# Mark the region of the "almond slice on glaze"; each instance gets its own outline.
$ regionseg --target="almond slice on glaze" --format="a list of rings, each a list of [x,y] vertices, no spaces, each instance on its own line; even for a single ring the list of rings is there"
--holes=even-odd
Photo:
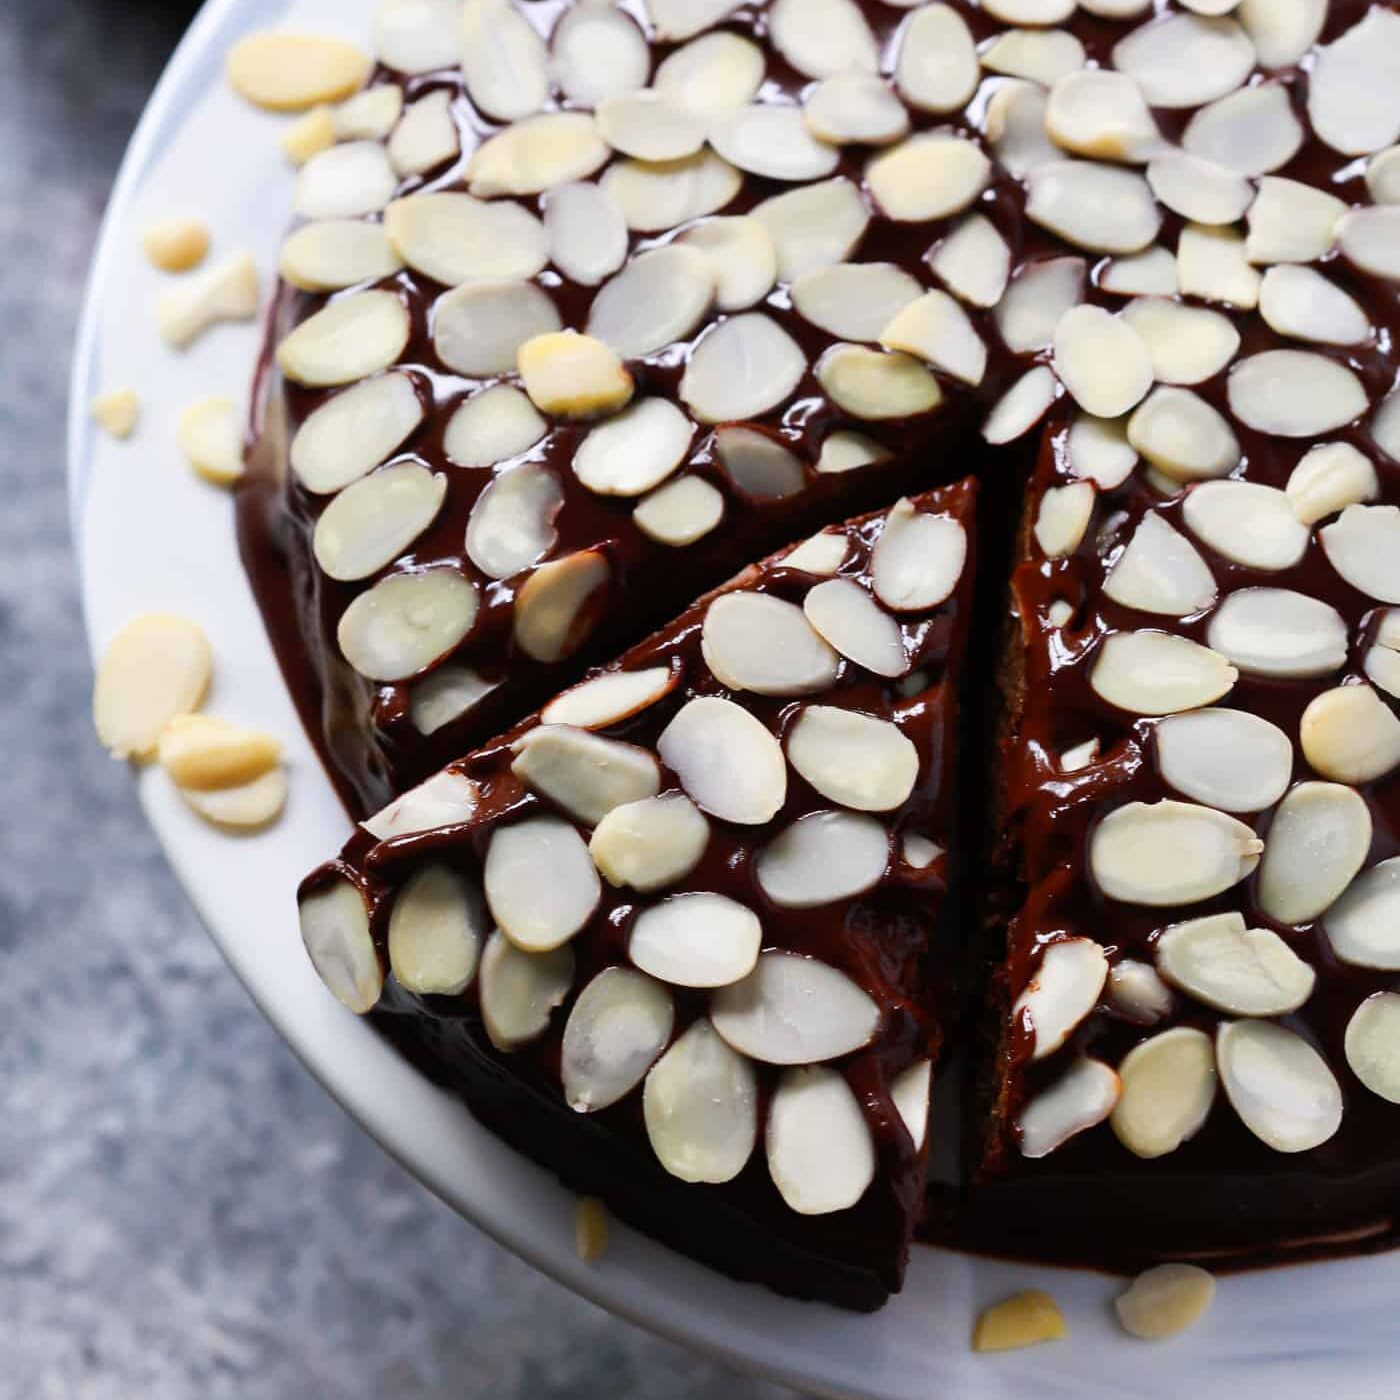
[[[926,256],[925,260],[931,270],[953,294],[971,305],[986,309],[997,305],[1006,289],[1011,271],[1011,251],[998,230],[985,216],[974,213],[965,216],[946,238],[942,239]]]
[[[641,28],[629,14],[608,4],[585,4],[568,9],[560,16],[551,36],[551,67],[554,78],[566,96],[579,106],[594,107],[611,97],[645,88],[652,58]]]
[[[1222,313],[1204,308],[1188,306],[1165,297],[1143,295],[1133,298],[1120,314],[1121,319],[1135,330],[1146,344],[1150,355],[1152,376],[1157,382],[1174,385],[1194,385],[1211,378],[1227,366],[1234,357],[1240,345],[1240,336],[1233,323]]]
[[[1352,1071],[1368,1090],[1391,1103],[1400,1103],[1400,1073],[1397,1069],[1397,1051],[1400,1047],[1400,993],[1381,992],[1371,996],[1361,1003],[1348,1024],[1345,1039],[1345,1052]]]
[[[283,375],[297,383],[317,388],[338,386],[366,378],[392,365],[406,347],[410,332],[409,315],[396,293],[373,290],[353,294],[331,302],[308,318],[278,344],[276,356]]]
[[[653,82],[657,90],[669,93],[687,106],[707,116],[746,104],[755,97],[763,81],[766,61],[763,51],[751,40],[733,32],[721,30],[702,35],[670,53],[658,66]]]
[[[402,261],[391,245],[382,225],[356,219],[331,219],[311,222],[293,232],[283,243],[279,255],[278,270],[283,279],[299,289],[314,292],[336,291],[391,275],[402,266]]]
[[[1147,167],[1146,175],[1154,194],[1164,205],[1190,222],[1206,225],[1232,224],[1242,217],[1254,197],[1254,188],[1244,176],[1203,156],[1180,151],[1170,150],[1155,156]]]
[[[1292,590],[1269,588],[1245,588],[1228,595],[1211,618],[1207,633],[1209,644],[1247,674],[1295,678],[1326,675],[1345,664],[1348,643],[1345,622],[1328,603]]]
[[[374,51],[385,66],[405,74],[414,75],[453,65],[460,59],[459,7],[454,0],[381,0],[374,19]]]
[[[409,266],[449,288],[470,281],[497,279],[529,279],[544,267],[549,255],[548,236],[542,223],[522,207],[508,201],[487,202],[459,192],[439,192],[396,199],[386,208],[383,227],[399,257]]]
[[[1051,942],[1045,949],[1031,978],[1013,1006],[1011,1014],[1013,1024],[1025,1019],[1034,1033],[1033,1061],[1044,1059],[1059,1049],[1097,1003],[1107,978],[1108,962],[1102,948],[1090,938],[1072,937]]]
[[[918,110],[936,113],[950,113],[961,109],[975,93],[981,75],[975,41],[965,21],[949,4],[933,3],[918,6],[901,27],[894,73],[895,85],[901,97]]]
[[[435,519],[447,492],[447,478],[414,462],[402,462],[384,468],[349,485],[329,503],[316,522],[312,540],[313,553],[320,568],[330,577],[342,581],[369,578],[404,553]]]
[[[1226,383],[1231,410],[1241,422],[1265,434],[1287,437],[1314,437],[1341,427],[1366,413],[1368,400],[1360,380],[1351,369],[1324,355],[1296,350],[1273,350],[1246,357],[1235,364]]]
[[[770,1175],[788,1207],[801,1215],[820,1215],[847,1209],[858,1201],[874,1178],[876,1167],[875,1148],[860,1103],[844,1078],[838,1072],[815,1065],[786,1070],[779,1083],[769,1108],[766,1132],[766,1153]]]
[[[350,1010],[362,1016],[374,1008],[383,992],[384,971],[369,929],[369,914],[360,888],[341,875],[337,876],[298,899],[300,934],[311,964],[326,987]]]
[[[1162,715],[1209,705],[1229,693],[1238,677],[1238,671],[1217,651],[1169,633],[1150,631],[1113,633],[1104,640],[1089,680],[1094,691],[1109,703],[1136,715]]]
[[[872,551],[870,565],[872,585],[877,599],[895,611],[916,611],[935,607],[952,595],[963,572],[967,554],[967,538],[960,523],[949,517],[919,511],[905,498],[892,508]]]
[[[1023,354],[1048,348],[1063,317],[1082,301],[1087,271],[1083,258],[1057,257],[1026,264],[1011,282],[997,305],[994,313],[999,333],[1010,351]]]
[[[1396,238],[1400,231],[1400,212],[1393,205],[1354,210],[1344,216],[1336,226],[1337,240],[1347,260],[1363,271],[1391,281],[1400,280],[1400,258],[1395,249]]]
[[[1028,175],[1029,191],[1025,213],[1031,221],[1078,247],[1101,253],[1135,253],[1148,246],[1158,234],[1162,216],[1147,180],[1135,172],[1095,161],[1055,161],[1039,166]]]
[[[452,115],[451,93],[438,88],[409,106],[388,140],[386,147],[391,164],[399,177],[424,174],[457,158],[460,150],[460,138]]]
[[[464,715],[498,686],[499,682],[488,679],[468,666],[442,665],[409,687],[409,706],[410,718],[416,729],[425,736],[431,734]]]
[[[535,660],[555,663],[579,648],[600,615],[613,572],[605,555],[596,550],[585,550],[537,566],[516,593],[513,634],[516,645]]]
[[[1342,685],[1318,694],[1303,711],[1299,728],[1299,743],[1304,757],[1321,778],[1361,785],[1381,779],[1400,762],[1400,721],[1370,685]]]
[[[795,569],[821,577],[828,577],[837,572],[848,554],[848,542],[842,534],[823,531],[811,537],[784,555],[781,562],[783,567]]]
[[[256,264],[249,253],[237,253],[208,268],[185,278],[161,292],[157,304],[157,321],[160,334],[167,344],[183,350],[209,328],[220,322],[249,320],[256,315],[258,307],[258,281]]]
[[[1255,869],[1265,845],[1245,823],[1210,808],[1165,799],[1155,803],[1131,802],[1113,810],[1098,822],[1089,841],[1089,867],[1098,886],[1107,897],[1132,904],[1159,907],[1199,902],[1231,888]],[[1162,858],[1167,851],[1172,853],[1170,861]]]
[[[298,111],[320,103],[340,101],[362,86],[370,72],[371,62],[367,55],[347,42],[331,36],[280,31],[259,31],[238,41],[227,53],[226,72],[229,82],[243,99],[271,111]]]
[[[661,776],[655,759],[648,750],[615,740],[604,738],[584,729],[558,724],[537,726],[511,745],[516,755],[510,771],[534,792],[542,795],[588,826],[594,826],[616,807],[657,795]]]
[[[890,846],[888,831],[872,817],[840,811],[818,811],[799,818],[780,832],[756,857],[754,872],[758,884],[770,901],[782,908],[810,908],[846,899],[872,888],[883,876],[889,862]]]
[[[754,103],[726,110],[713,119],[708,132],[711,147],[735,168],[769,179],[784,181],[811,181],[831,175],[839,163],[839,148],[816,138],[807,127],[799,107]]]
[[[1243,176],[1257,177],[1287,165],[1302,147],[1305,133],[1293,110],[1288,89],[1282,83],[1270,82],[1240,89],[1197,111],[1186,126],[1181,139],[1186,150]]]
[[[816,378],[833,402],[857,418],[875,420],[910,417],[932,411],[942,402],[942,392],[932,374],[915,358],[900,352],[880,352],[861,346],[842,343],[832,346],[815,366]]]
[[[808,705],[788,732],[786,742],[788,758],[795,770],[826,798],[850,809],[873,812],[894,810],[910,797],[917,775],[919,763],[916,747],[892,722],[856,712],[823,705]]]
[[[1098,307],[1080,304],[1064,314],[1055,328],[1053,369],[1082,409],[1097,416],[1111,418],[1127,413],[1139,403],[1151,387],[1153,379],[1152,358],[1147,344],[1129,322]]]
[[[878,675],[890,677],[902,675],[910,668],[899,624],[858,584],[851,580],[837,578],[820,583],[807,593],[803,606],[807,619],[819,634],[845,657]]]
[[[608,96],[598,102],[595,114],[600,134],[615,151],[647,161],[663,161],[683,158],[696,152],[706,143],[707,123],[703,116],[666,93],[641,88]]]
[[[1160,246],[1152,246],[1138,253],[1111,259],[1098,274],[1098,287],[1105,293],[1129,297],[1144,296],[1172,297],[1180,290],[1176,259],[1170,251]]]
[[[917,1061],[898,1073],[890,1084],[890,1096],[913,1141],[916,1152],[922,1150],[928,1130],[932,1071],[931,1061],[926,1059]]]
[[[978,145],[964,137],[942,132],[917,133],[872,158],[865,170],[866,185],[876,203],[890,219],[896,222],[920,222],[949,217],[968,207],[986,187],[991,175],[991,163]]]
[[[1318,50],[1308,84],[1308,114],[1316,135],[1332,149],[1348,155],[1367,154],[1393,143],[1400,134],[1400,103],[1392,77],[1400,50],[1400,17],[1383,8],[1371,10],[1336,39]]]
[[[839,662],[836,652],[825,642],[797,605],[767,594],[739,591],[718,596],[707,608],[702,626],[702,654],[713,675],[731,690],[747,690],[766,695],[797,695],[828,689],[836,678]]]
[[[1222,556],[1247,567],[1263,571],[1275,571],[1292,567],[1301,560],[1309,542],[1309,531],[1296,517],[1286,495],[1277,489],[1243,481],[1203,482],[1187,494],[1182,516],[1195,535]]]
[[[1182,229],[1177,245],[1177,277],[1180,291],[1184,294],[1222,303],[1241,310],[1252,310],[1258,305],[1261,282],[1260,274],[1248,259],[1246,241],[1234,228],[1187,223]]]
[[[1258,878],[1257,898],[1260,909],[1272,919],[1296,926],[1309,923],[1329,908],[1348,886],[1368,855],[1372,837],[1372,821],[1366,802],[1351,788],[1336,783],[1304,782],[1293,788],[1280,803],[1269,829],[1267,847]]]
[[[767,229],[755,218],[747,216],[710,218],[685,230],[677,240],[682,245],[699,250],[709,259],[715,286],[715,304],[721,311],[745,310],[768,295],[777,280],[777,252]]]
[[[492,915],[503,932],[524,952],[544,952],[570,941],[589,920],[601,896],[601,884],[582,838],[571,824],[554,816],[533,816],[515,824],[498,828],[491,836],[484,863],[484,893]],[[550,870],[550,880],[541,881],[539,871]]]
[[[709,824],[693,803],[680,792],[670,792],[613,808],[598,824],[588,846],[596,867],[613,886],[629,886],[643,893],[658,890],[683,878],[697,865],[709,842]]]
[[[461,403],[448,421],[444,432],[443,447],[449,460],[460,466],[477,467],[493,466],[524,453],[542,439],[548,431],[548,425],[525,394],[512,385],[498,384],[476,393]]]
[[[495,929],[485,943],[480,965],[480,1002],[483,1022],[491,1042],[498,1050],[509,1051],[542,1035],[549,1025],[552,1013],[564,1000],[573,981],[574,957],[568,944],[543,953],[524,952],[500,931]]]
[[[982,433],[984,440],[993,445],[1010,442],[1030,431],[1043,418],[1060,394],[1061,387],[1048,367],[1040,365],[1029,370],[1010,386],[989,412],[983,424]]]
[[[588,286],[598,285],[624,264],[628,249],[628,231],[623,212],[616,201],[601,186],[584,182],[573,182],[553,188],[546,197],[544,221],[549,240],[549,260],[575,282]],[[621,14],[609,7],[588,6],[566,13],[570,15],[589,13]]]
[[[1139,1158],[1152,1159],[1170,1154],[1197,1134],[1208,1118],[1216,1097],[1217,1081],[1214,1047],[1210,1037],[1194,1028],[1179,1025],[1140,1042],[1124,1058],[1117,1069],[1123,1091],[1109,1123],[1121,1144]]]
[[[1049,94],[1037,83],[1014,78],[1001,81],[991,94],[986,106],[982,126],[986,138],[999,163],[1016,179],[1024,180],[1041,168],[1063,161],[1063,152],[1051,142],[1045,130],[1045,116]]]
[[[194,622],[170,614],[143,614],[126,623],[108,643],[98,664],[93,696],[94,724],[100,741],[116,759],[145,758],[154,755],[161,732],[172,719],[195,711],[204,699],[212,673],[212,654],[205,632]]]
[[[920,297],[922,289],[916,279],[893,263],[841,263],[809,271],[793,283],[790,294],[794,308],[806,320],[841,340],[875,341],[897,315]]]
[[[170,272],[184,272],[198,266],[207,254],[211,240],[209,229],[202,220],[186,216],[173,216],[150,223],[142,233],[142,248],[149,262],[160,270]]]
[[[467,167],[468,191],[479,198],[541,194],[557,186],[588,178],[607,162],[612,152],[600,135],[592,115],[581,112],[546,112],[525,118],[489,137],[473,154]]]
[[[1260,296],[1260,312],[1267,324],[1278,333],[1296,339],[1336,345],[1354,345],[1366,341],[1372,333],[1372,326],[1364,310],[1351,296],[1312,268],[1287,265],[1269,268],[1264,275]]]
[[[636,401],[619,414],[595,428],[582,440],[575,452],[572,466],[575,476],[592,491],[606,495],[636,496],[652,489],[674,471],[686,457],[694,434],[694,427],[671,401],[659,398],[648,398]]]
[[[821,78],[845,71],[878,71],[879,57],[875,38],[859,5],[852,0],[775,0],[768,12],[768,34],[775,48],[797,72],[809,78]]]
[[[1258,192],[1247,213],[1248,233],[1245,244],[1246,258],[1252,263],[1307,263],[1321,258],[1332,248],[1338,223],[1348,207],[1333,194],[1298,181],[1266,175],[1258,183]]]
[[[878,334],[884,348],[914,354],[942,372],[971,385],[980,384],[986,370],[987,349],[964,308],[947,293],[934,288],[899,310]]]
[[[616,671],[602,673],[564,692],[545,706],[540,714],[543,724],[567,724],[586,729],[606,728],[630,718],[668,694],[677,683],[677,677],[668,667],[658,666],[635,671]]]
[[[1223,1023],[1216,1033],[1216,1054],[1221,1081],[1229,1101],[1247,1128],[1273,1150],[1289,1154],[1307,1151],[1333,1138],[1344,1114],[1341,1089],[1322,1055],[1297,1034],[1271,1022],[1249,1020]]]
[[[772,819],[786,799],[786,766],[778,741],[754,716],[732,701],[718,697],[696,697],[681,708],[657,740],[657,751],[663,763],[675,773],[688,796],[703,810],[723,820],[758,826]]]
[[[615,1103],[641,1082],[667,1044],[675,1021],[671,997],[659,983],[641,973],[622,967],[607,967],[584,987],[570,1012],[563,1033],[560,1060],[560,1072],[565,1100],[575,1112],[594,1112]]]
[[[1400,506],[1348,504],[1336,520],[1319,530],[1318,537],[1334,570],[1349,584],[1367,597],[1383,603],[1400,603],[1400,563],[1394,552],[1400,542]]]
[[[466,88],[474,106],[488,116],[507,123],[525,117],[544,106],[549,92],[549,71],[544,43],[528,20],[507,0],[465,0],[461,12],[461,59]]]
[[[475,975],[482,943],[488,931],[481,904],[460,875],[449,866],[432,862],[416,871],[395,898],[389,921],[387,944],[390,966],[398,983],[409,991],[421,994],[456,995],[464,990]]]
[[[469,377],[484,378],[515,372],[520,348],[536,337],[559,332],[561,323],[557,308],[547,292],[535,284],[517,279],[471,281],[440,296],[434,306],[432,318],[433,349],[446,367]]]
[[[820,474],[838,474],[872,464],[889,460],[892,455],[888,448],[868,435],[852,430],[836,430],[823,440],[815,470]]]
[[[1243,916],[1234,911],[1177,923],[1159,932],[1155,943],[1156,965],[1165,981],[1209,1007],[1237,1016],[1281,1016],[1296,1010],[1306,1002],[1315,987],[1316,973],[1277,934],[1265,928],[1247,928]]]
[[[1321,33],[1327,13],[1327,0],[1241,0],[1236,11],[1237,18],[1255,47],[1258,64],[1267,69],[1278,69],[1295,63],[1311,48]]]
[[[1225,476],[1239,463],[1242,449],[1229,421],[1213,406],[1189,390],[1163,384],[1154,389],[1132,415],[1127,424],[1128,441],[1152,466],[1174,481],[1188,481]]]
[[[1113,66],[1136,80],[1150,106],[1168,108],[1196,107],[1222,97],[1243,85],[1255,62],[1254,48],[1244,30],[1232,19],[1180,13],[1149,20],[1117,42],[1112,51]]]
[[[311,157],[301,168],[298,174],[294,199],[294,211],[304,219],[321,220],[351,219],[380,212],[393,197],[397,179],[383,145],[377,141],[354,141],[335,145]]]
[[[756,962],[762,940],[762,927],[755,912],[725,896],[706,892],[680,893],[639,911],[632,923],[628,941],[628,955],[635,966],[659,980],[684,987],[711,988],[726,986],[750,974]]]
[[[309,414],[293,437],[289,451],[289,463],[299,482],[306,490],[323,495],[331,494],[368,474],[395,451],[423,420],[425,410],[410,375],[393,371],[358,383],[328,398]]]
[[[602,341],[571,329],[537,335],[524,342],[517,351],[517,365],[527,394],[540,411],[555,417],[586,419],[613,413],[627,405],[634,391],[634,381],[614,350]]]
[[[797,386],[807,368],[806,358],[796,341],[771,318],[752,312],[734,316],[708,330],[691,351],[679,388],[679,396],[702,422],[714,423],[755,418],[784,402]]]
[[[1128,608],[1180,618],[1210,608],[1218,594],[1213,574],[1195,547],[1158,513],[1144,514],[1137,528],[1106,576],[1103,587],[1106,596]]]
[[[1100,1061],[1085,1057],[1077,1060],[1055,1080],[1032,1098],[1022,1111],[1017,1125],[1021,1155],[1029,1159],[1043,1159],[1073,1137],[1105,1121],[1113,1111],[1122,1090],[1116,1072]]]
[[[335,136],[341,140],[385,140],[401,117],[404,103],[404,89],[396,83],[382,83],[366,89],[346,99],[333,108],[331,113]]]
[[[598,292],[589,313],[587,331],[626,358],[639,358],[689,336],[703,320],[715,297],[715,274],[709,259],[696,248],[672,244],[638,255]]]
[[[1078,482],[1065,486],[1048,488],[1042,496],[1038,506],[1033,532],[1036,543],[1048,558],[1061,558],[1072,554],[1082,542],[1093,514],[1095,491],[1090,483]]]
[[[158,761],[179,788],[194,791],[208,791],[243,786],[279,765],[282,751],[280,742],[263,732],[228,720],[207,715],[188,713],[172,717],[161,731],[157,748]]]
[[[1185,796],[1221,810],[1232,812],[1260,811],[1278,801],[1286,791],[1292,772],[1294,750],[1287,734],[1271,722],[1242,710],[1209,708],[1165,717],[1153,730],[1157,765],[1167,783]]]
[[[453,649],[470,632],[478,611],[479,597],[477,587],[451,566],[390,574],[356,597],[343,613],[337,627],[337,640],[343,656],[365,678],[381,681],[403,680],[418,673]]]
[[[614,163],[603,175],[599,184],[622,211],[628,228],[640,232],[661,232],[719,211],[735,197],[744,182],[740,171],[707,147],[694,155],[667,162],[647,162],[631,159]]]
[[[1046,132],[1058,146],[1072,154],[1098,159],[1134,163],[1144,163],[1164,144],[1156,123],[1137,83],[1129,76],[1104,69],[1084,69],[1057,79],[1051,90],[1045,118]]]
[[[1333,951],[1339,959],[1350,965],[1389,971],[1400,970],[1400,924],[1396,921],[1400,910],[1400,858],[1393,857],[1378,863],[1354,879],[1342,895],[1325,912],[1322,923]]]
[[[1076,477],[1090,481],[1105,491],[1114,489],[1125,481],[1137,463],[1139,456],[1127,438],[1126,423],[1121,420],[1106,420],[1079,413],[1071,425],[1067,443],[1071,470]]]
[[[715,528],[723,517],[725,509],[724,495],[709,482],[697,476],[684,476],[658,488],[641,501],[633,511],[633,521],[646,537],[677,549],[693,543]]]
[[[378,841],[386,841],[420,832],[462,825],[470,820],[476,809],[478,798],[477,785],[463,774],[448,768],[403,793],[378,812],[360,823]]]
[[[846,72],[819,81],[806,96],[802,106],[803,118],[809,130],[818,140],[834,144],[849,143],[883,145],[898,140],[907,134],[910,125],[908,112],[883,79],[872,73]]]
[[[708,1019],[695,1021],[669,1048],[647,1074],[643,1091],[643,1112],[649,1142],[658,1160],[670,1174],[686,1182],[724,1183],[736,1177],[747,1162],[757,1141],[758,1091],[754,1068],[744,1057],[735,1053],[715,1032]]]
[[[793,282],[804,273],[848,258],[866,229],[871,217],[855,185],[849,179],[838,177],[772,197],[755,206],[751,214],[768,230],[777,252],[779,280]]]
[[[1115,1299],[1114,1306],[1121,1325],[1130,1335],[1149,1340],[1159,1340],[1175,1336],[1196,1324],[1209,1307],[1215,1294],[1215,1280],[1206,1270],[1194,1265],[1170,1263],[1157,1266],[1139,1275],[1126,1290]]]
[[[878,1031],[882,1015],[876,1003],[846,975],[828,964],[794,953],[770,950],[760,955],[752,972],[740,981],[716,990],[711,1000],[711,1016],[715,1029],[732,1048],[761,1062],[779,1065],[813,1064],[845,1055],[869,1043]]]
[[[1057,80],[1085,67],[1087,55],[1084,45],[1075,35],[1064,29],[1014,29],[998,34],[980,54],[981,65],[991,72],[1029,80],[1050,89]]]
[[[727,477],[738,490],[752,500],[775,500],[798,494],[806,483],[806,474],[801,459],[770,431],[734,425],[719,427],[714,436],[714,450]]]

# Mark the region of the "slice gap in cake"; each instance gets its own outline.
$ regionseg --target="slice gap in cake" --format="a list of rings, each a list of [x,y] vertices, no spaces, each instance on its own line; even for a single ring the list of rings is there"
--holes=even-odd
[[[301,887],[302,937],[323,980],[503,1137],[626,1220],[726,1272],[792,1294],[873,1309],[898,1288],[922,1201],[931,1074],[941,1043],[928,966],[950,873],[957,697],[970,617],[974,487],[965,481],[828,529],[750,568],[639,645],[366,821],[340,855]]]

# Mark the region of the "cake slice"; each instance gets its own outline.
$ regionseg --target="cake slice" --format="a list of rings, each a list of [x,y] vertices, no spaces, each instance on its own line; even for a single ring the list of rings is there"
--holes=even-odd
[[[792,1294],[872,1309],[898,1288],[922,1199],[931,1068],[941,1044],[930,966],[949,877],[958,686],[971,606],[973,487],[965,481],[826,530],[751,568],[486,747],[462,758],[364,823],[339,857],[306,879],[299,895],[303,938],[322,979],[507,1140],[641,1228],[728,1273]]]

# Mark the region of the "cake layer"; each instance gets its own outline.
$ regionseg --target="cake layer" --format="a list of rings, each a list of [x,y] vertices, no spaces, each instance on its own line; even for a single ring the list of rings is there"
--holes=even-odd
[[[388,1034],[511,1142],[630,1220],[736,1276],[855,1307],[875,1307],[898,1286],[922,1199],[931,1067],[941,1039],[929,983],[952,849],[956,710],[972,583],[973,486],[967,481],[825,531],[749,570],[487,747],[463,758],[366,821],[339,858],[308,878],[301,891],[302,934],[317,970],[347,1006],[372,1014]]]

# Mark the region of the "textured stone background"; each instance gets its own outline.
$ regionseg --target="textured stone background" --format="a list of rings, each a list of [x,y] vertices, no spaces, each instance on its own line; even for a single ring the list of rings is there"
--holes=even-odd
[[[550,1400],[777,1400],[779,1390],[743,1380],[630,1328],[567,1294],[494,1246],[420,1189],[325,1098],[253,1008],[200,929],[143,823],[124,772],[98,752],[86,720],[89,684],[66,528],[62,435],[67,361],[87,262],[113,172],[147,93],[194,7],[188,0],[2,0],[0,17],[0,525],[0,1121],[0,1399],[13,1400],[352,1400],[372,1396]]]

